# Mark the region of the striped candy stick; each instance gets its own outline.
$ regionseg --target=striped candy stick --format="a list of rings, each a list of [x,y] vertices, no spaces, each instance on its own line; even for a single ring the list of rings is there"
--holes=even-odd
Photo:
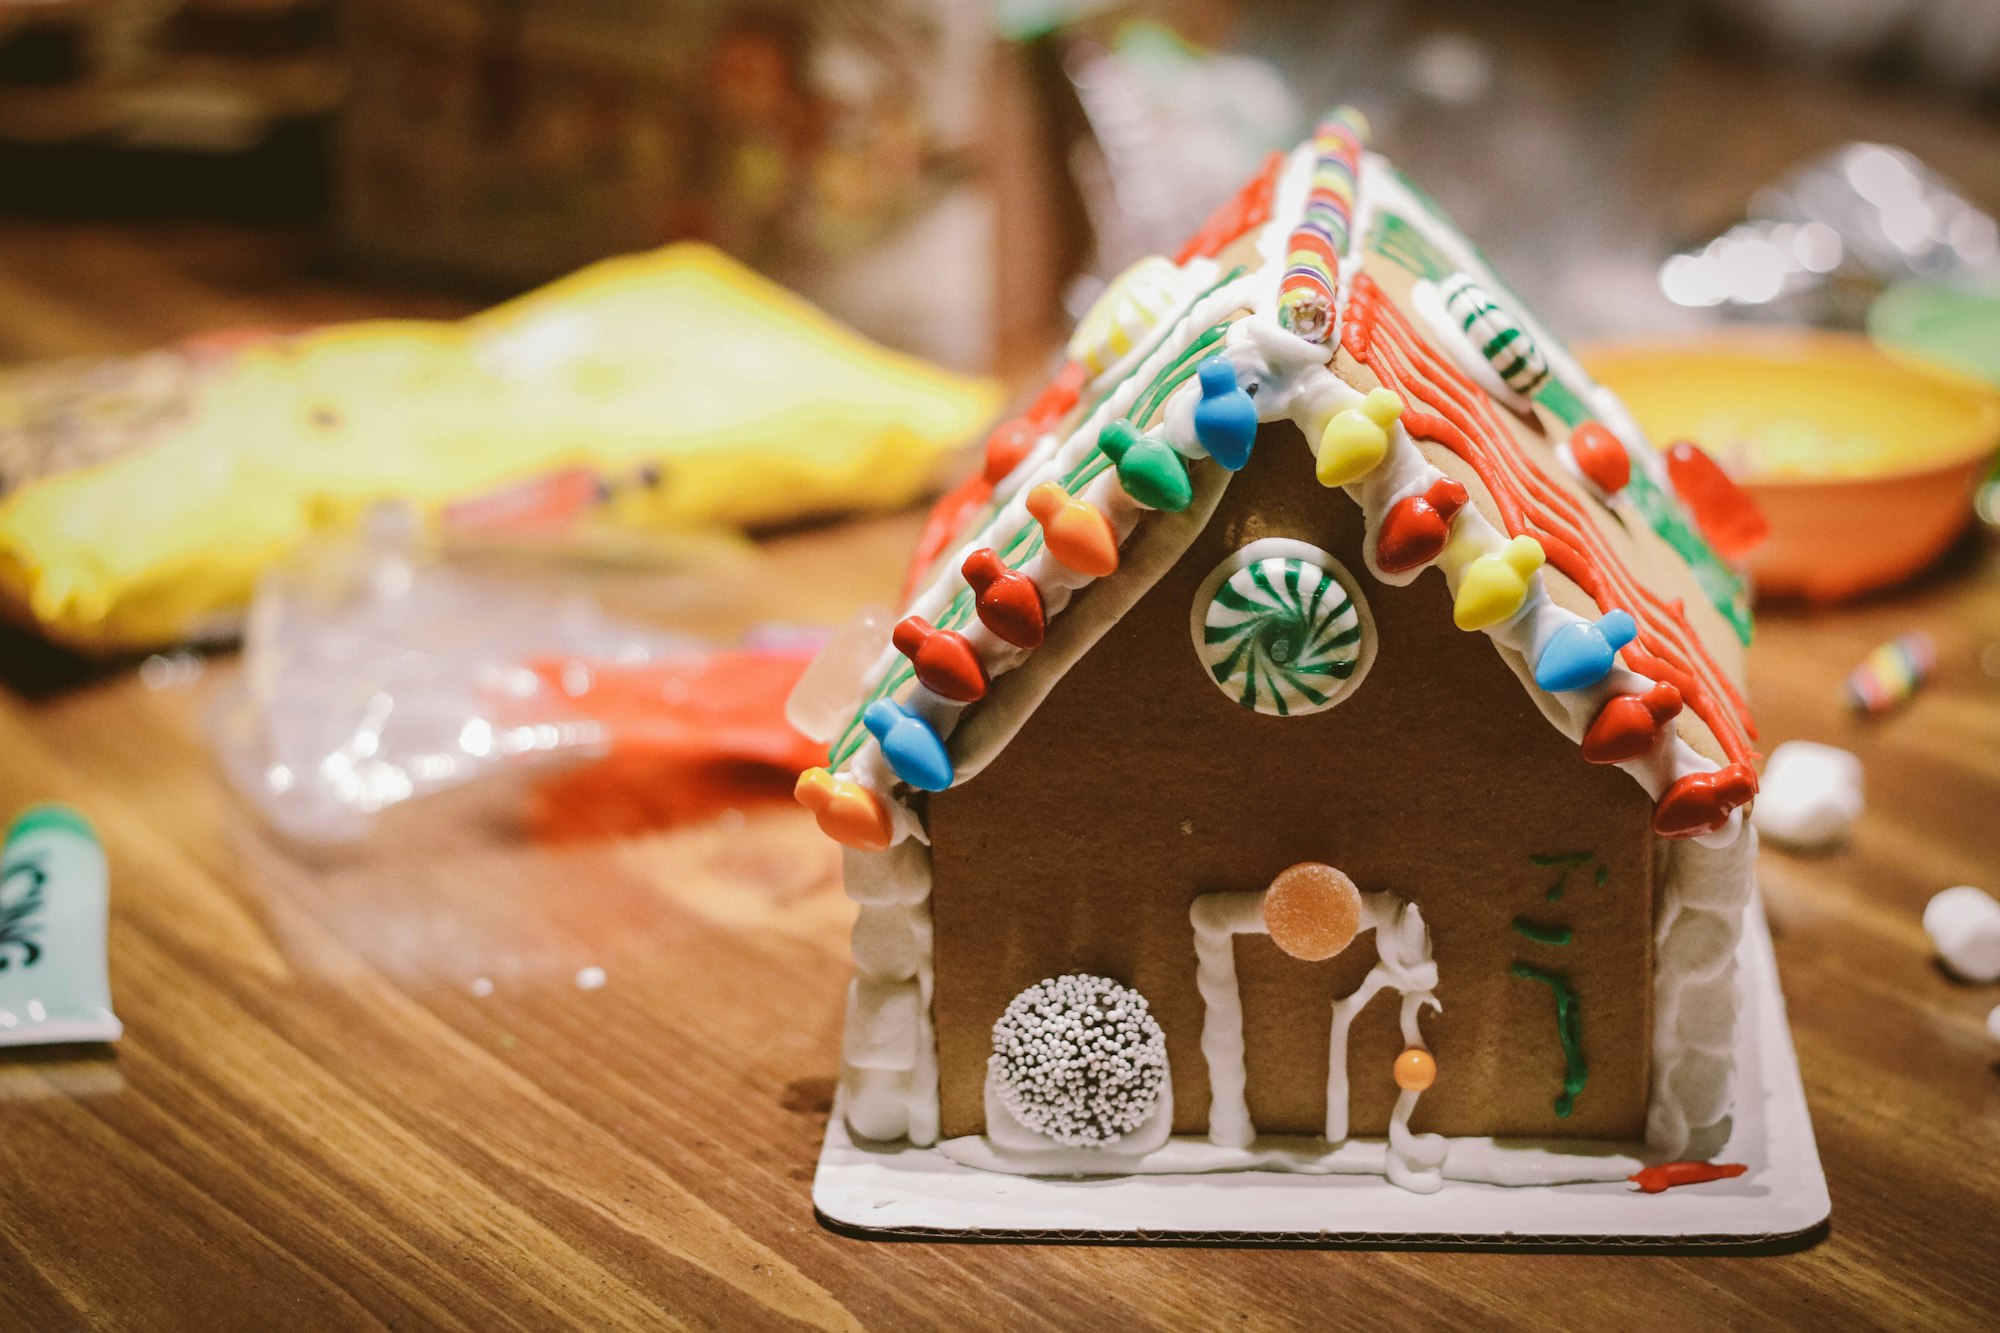
[[[1354,108],[1342,107],[1333,112],[1321,125],[1314,138],[1316,158],[1304,215],[1288,240],[1286,269],[1280,284],[1279,319],[1285,329],[1311,342],[1328,342],[1334,334],[1334,308],[1340,256],[1348,247],[1360,161],[1367,130],[1366,121]]]

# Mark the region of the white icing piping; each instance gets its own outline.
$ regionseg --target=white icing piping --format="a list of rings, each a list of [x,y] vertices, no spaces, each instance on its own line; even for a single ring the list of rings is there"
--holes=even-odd
[[[937,1142],[939,1121],[935,1034],[931,1014],[934,972],[930,910],[931,864],[927,846],[908,840],[883,853],[845,852],[844,885],[860,908],[850,937],[856,975],[850,987],[844,1036],[842,1079],[846,1119],[857,1137],[881,1141],[904,1139],[923,1147]]]
[[[1056,1153],[1030,1153],[1002,1148],[982,1136],[963,1136],[938,1143],[938,1152],[953,1163],[993,1172],[1029,1176],[1076,1177],[1098,1175],[1189,1175],[1258,1170],[1278,1171],[1302,1175],[1392,1175],[1389,1142],[1379,1138],[1355,1138],[1336,1145],[1310,1136],[1266,1136],[1242,1148],[1219,1146],[1202,1137],[1174,1136],[1161,1149],[1139,1156],[1094,1154],[1088,1149]],[[1504,1186],[1532,1186],[1621,1181],[1659,1158],[1642,1144],[1564,1140],[1502,1139],[1480,1136],[1448,1139],[1450,1153],[1439,1169],[1439,1178]]]
[[[1257,1138],[1249,1112],[1240,985],[1235,965],[1234,942],[1236,935],[1269,933],[1262,911],[1267,890],[1215,892],[1198,896],[1190,908],[1197,960],[1197,985],[1205,1003],[1201,1045],[1210,1081],[1209,1140],[1220,1148],[1249,1149]],[[1353,1020],[1382,989],[1393,987],[1402,995],[1400,1023],[1405,1048],[1427,1049],[1418,1022],[1423,1006],[1441,1008],[1434,994],[1438,974],[1419,909],[1391,893],[1362,893],[1360,932],[1374,931],[1378,960],[1357,990],[1333,1003],[1330,1017],[1328,1074],[1324,1138],[1332,1145],[1346,1141],[1349,1122],[1348,1035]],[[1383,1171],[1393,1183],[1421,1194],[1440,1188],[1450,1143],[1437,1134],[1413,1135],[1407,1126],[1420,1094],[1414,1090],[1400,1090],[1391,1118]]]
[[[1256,1137],[1247,1106],[1245,1057],[1240,993],[1234,959],[1234,936],[1269,933],[1262,914],[1263,890],[1206,893],[1197,897],[1190,908],[1197,962],[1197,985],[1205,1004],[1201,1044],[1210,1084],[1208,1140],[1223,1147],[1246,1147]]]

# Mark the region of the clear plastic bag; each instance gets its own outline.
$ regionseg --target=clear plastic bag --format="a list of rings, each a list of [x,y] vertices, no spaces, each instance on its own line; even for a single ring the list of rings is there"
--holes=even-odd
[[[372,510],[355,535],[318,542],[260,580],[246,632],[241,682],[219,700],[210,718],[211,737],[231,782],[282,832],[313,843],[360,839],[380,811],[421,795],[468,782],[499,767],[557,755],[593,755],[608,752],[614,724],[577,706],[579,691],[564,690],[563,669],[537,671],[531,663],[556,658],[586,672],[592,662],[627,667],[710,653],[705,641],[615,622],[585,596],[554,597],[421,560],[419,524],[408,508],[385,505]]]

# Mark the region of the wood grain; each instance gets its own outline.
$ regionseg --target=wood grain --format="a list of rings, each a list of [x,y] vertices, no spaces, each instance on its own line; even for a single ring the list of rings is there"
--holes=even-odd
[[[550,851],[511,834],[504,791],[444,798],[391,817],[364,851],[328,856],[280,844],[229,794],[201,735],[199,717],[236,671],[222,658],[191,686],[152,690],[127,670],[34,698],[0,691],[0,814],[51,797],[76,801],[99,823],[113,873],[112,982],[128,1036],[110,1052],[64,1049],[0,1057],[0,1324],[21,1328],[532,1327],[1410,1327],[1991,1326],[2000,1295],[1992,1242],[2000,1200],[2000,1054],[1982,1028],[2000,988],[1954,984],[1935,965],[1918,919],[1929,895],[1953,883],[2000,884],[2000,545],[1971,540],[1916,590],[1831,614],[1767,611],[1751,661],[1764,745],[1803,736],[1853,748],[1867,765],[1871,805],[1848,848],[1818,860],[1767,852],[1761,865],[1796,1042],[1836,1209],[1830,1237],[1798,1255],[1716,1258],[870,1244],[827,1233],[813,1221],[808,1189],[834,1080],[849,917],[832,850],[797,812],[779,807],[629,843]],[[311,275],[301,237],[188,223],[163,228],[0,222],[0,358],[117,351],[228,323],[452,311],[450,302],[359,291]],[[893,592],[918,520],[907,516],[798,533],[764,545],[756,596],[688,621],[723,633],[762,616],[826,619]],[[1838,705],[1840,677],[1875,642],[1916,626],[1941,642],[1939,678],[1902,716],[1862,724]],[[606,969],[601,990],[574,984],[584,966]]]

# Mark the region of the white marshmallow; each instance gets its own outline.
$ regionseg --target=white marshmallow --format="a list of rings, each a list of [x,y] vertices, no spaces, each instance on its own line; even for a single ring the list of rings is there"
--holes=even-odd
[[[1996,1040],[2000,1040],[2000,1006],[1996,1006],[1989,1014],[1987,1025],[1989,1032]]]
[[[1763,774],[1751,817],[1760,835],[1782,845],[1808,850],[1827,847],[1841,839],[1864,808],[1862,767],[1857,757],[1841,749],[1807,741],[1788,741],[1776,747]]]
[[[2000,980],[2000,903],[1978,888],[1968,885],[1949,888],[1932,898],[1924,911],[1923,923],[1944,963],[1953,973],[1968,981],[1983,983]]]

